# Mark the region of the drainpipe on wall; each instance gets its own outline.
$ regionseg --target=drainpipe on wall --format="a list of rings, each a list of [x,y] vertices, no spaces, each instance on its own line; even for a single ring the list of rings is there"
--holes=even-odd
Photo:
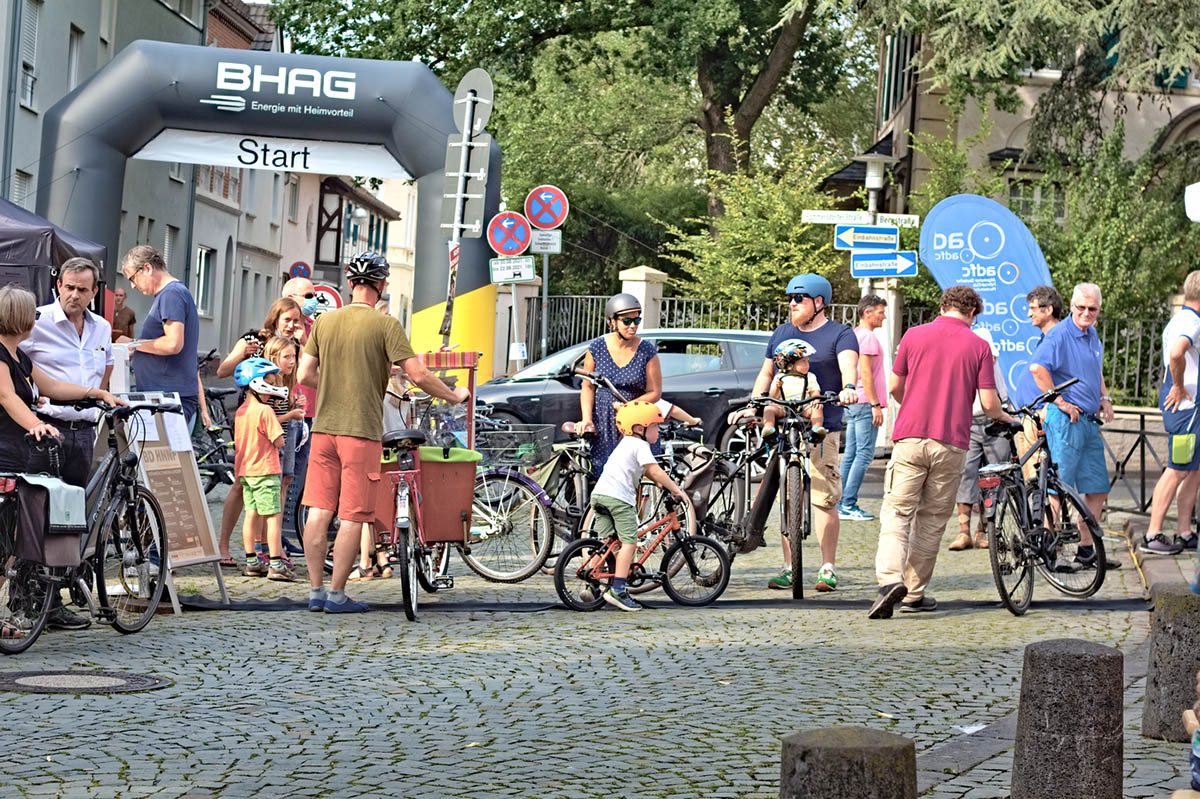
[[[13,14],[9,37],[11,52],[9,67],[9,76],[6,96],[5,125],[6,134],[2,164],[0,164],[0,197],[7,199],[9,195],[12,171],[13,134],[17,101],[17,85],[20,69],[20,35],[23,7],[22,3],[14,3]]]

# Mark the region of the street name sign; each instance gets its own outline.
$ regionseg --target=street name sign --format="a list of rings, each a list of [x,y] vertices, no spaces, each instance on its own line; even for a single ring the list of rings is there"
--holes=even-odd
[[[834,248],[840,250],[860,250],[871,249],[878,250],[895,249],[899,243],[899,228],[889,226],[837,225],[835,229],[834,238]]]
[[[554,230],[533,230],[529,252],[533,254],[554,255],[562,254],[562,232],[559,228]]]
[[[489,259],[490,277],[490,282],[494,284],[529,282],[535,280],[535,260],[533,256],[524,256],[520,257],[506,257]]]
[[[825,210],[817,209],[804,209],[802,213],[801,222],[812,224],[850,224],[869,225],[873,223],[872,213],[865,211]]]
[[[920,226],[920,216],[912,214],[898,214],[878,213],[875,219],[876,224],[885,225],[891,225],[900,228],[915,228]]]
[[[918,260],[916,251],[899,251],[895,252],[851,252],[851,276],[856,278],[916,277],[918,273]]]

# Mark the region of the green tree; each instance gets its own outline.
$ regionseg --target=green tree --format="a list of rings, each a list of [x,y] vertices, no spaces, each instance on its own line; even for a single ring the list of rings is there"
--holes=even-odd
[[[753,129],[776,96],[782,96],[792,105],[806,109],[830,94],[838,83],[844,45],[843,17],[820,9],[817,0],[807,0],[781,23],[785,0],[714,0],[704,3],[680,0],[633,3],[613,0],[566,4],[541,0],[475,0],[468,4],[435,0],[279,0],[273,7],[276,21],[287,27],[299,51],[393,59],[420,58],[452,85],[469,67],[479,66],[523,80],[529,77],[535,55],[551,41],[565,45],[555,55],[562,73],[611,53],[604,33],[623,32],[644,45],[622,56],[627,64],[643,74],[663,77],[679,85],[694,85],[698,94],[690,118],[704,134],[704,162],[708,169],[727,174],[749,168]]]
[[[687,275],[677,282],[684,295],[735,303],[778,304],[787,281],[797,273],[814,272],[827,276],[835,286],[835,297],[853,296],[856,290],[848,274],[843,253],[833,250],[830,226],[798,223],[801,209],[831,209],[835,197],[817,188],[821,180],[841,164],[813,146],[798,146],[772,171],[760,170],[752,174],[710,172],[710,193],[718,197],[726,210],[722,216],[691,221],[702,227],[711,224],[715,229],[715,237],[705,229],[691,232],[671,223],[664,224],[672,239],[667,247],[668,258],[678,264]]]

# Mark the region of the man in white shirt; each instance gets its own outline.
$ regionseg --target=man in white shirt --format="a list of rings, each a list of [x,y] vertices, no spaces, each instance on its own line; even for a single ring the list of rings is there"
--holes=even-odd
[[[1140,551],[1152,554],[1175,555],[1185,549],[1196,550],[1196,535],[1190,534],[1190,520],[1200,486],[1200,447],[1196,446],[1196,437],[1200,432],[1200,412],[1196,404],[1198,383],[1200,379],[1200,270],[1190,272],[1183,283],[1184,303],[1165,328],[1162,339],[1164,370],[1164,381],[1160,391],[1160,407],[1168,438],[1167,467],[1157,482],[1152,499],[1150,519],[1146,536],[1139,546]],[[1178,532],[1175,541],[1168,541],[1162,530],[1166,514],[1178,491]]]
[[[37,308],[37,317],[31,336],[19,346],[41,370],[51,377],[85,387],[107,390],[113,364],[110,323],[87,309],[99,289],[99,269],[88,258],[76,257],[65,261],[58,271],[57,282],[58,301]],[[62,434],[60,456],[61,478],[69,484],[86,487],[91,465],[97,425],[101,414],[98,409],[78,410],[69,406],[44,405],[37,410],[39,415],[54,425]],[[36,451],[30,465],[31,471],[50,471],[44,455]]]

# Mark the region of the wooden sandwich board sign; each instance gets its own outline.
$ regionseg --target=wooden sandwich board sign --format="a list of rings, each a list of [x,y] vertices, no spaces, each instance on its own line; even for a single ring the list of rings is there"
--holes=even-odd
[[[130,418],[120,436],[139,457],[139,477],[155,496],[163,512],[168,555],[166,584],[174,612],[182,613],[173,579],[174,570],[187,566],[212,563],[222,600],[227,605],[230,601],[223,581],[217,539],[184,418],[181,414],[152,414],[143,412]],[[177,393],[137,392],[122,395],[131,403],[179,403]]]

